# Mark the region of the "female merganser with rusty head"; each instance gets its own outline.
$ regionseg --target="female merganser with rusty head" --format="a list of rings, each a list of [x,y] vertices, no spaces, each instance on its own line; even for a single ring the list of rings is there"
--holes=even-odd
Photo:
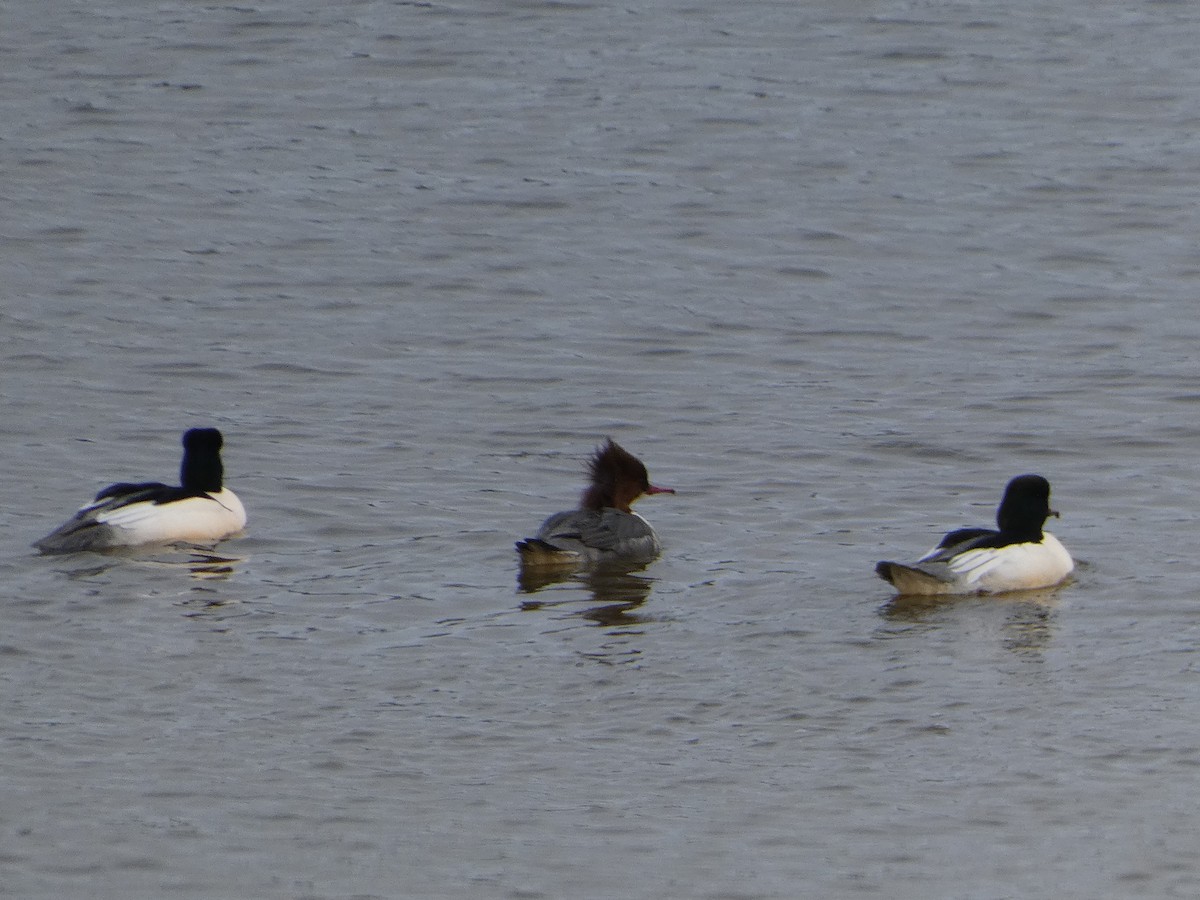
[[[1068,552],[1053,535],[1042,530],[1048,516],[1059,516],[1049,506],[1050,484],[1040,475],[1022,475],[1013,479],[1007,486],[997,514],[998,530],[967,528],[948,533],[937,546],[911,565],[885,561],[877,563],[876,573],[904,595],[993,593],[1051,587],[1061,582],[1073,571],[1074,563]]]
[[[650,483],[646,468],[637,458],[610,439],[593,454],[589,467],[591,483],[582,495],[580,509],[556,513],[544,522],[535,537],[518,542],[516,546],[524,566],[560,566],[590,564],[646,562],[655,557],[661,550],[659,540],[647,521],[631,510],[631,504],[644,494],[675,494],[674,489],[658,487]]]
[[[113,484],[100,491],[92,502],[79,510],[71,519],[34,545],[43,553],[65,553],[153,543],[187,542],[211,543],[240,531],[246,524],[246,514],[238,496],[222,485],[223,469],[220,453],[224,438],[216,428],[196,428],[183,434],[184,452],[181,467],[181,485],[176,487],[154,482]]]

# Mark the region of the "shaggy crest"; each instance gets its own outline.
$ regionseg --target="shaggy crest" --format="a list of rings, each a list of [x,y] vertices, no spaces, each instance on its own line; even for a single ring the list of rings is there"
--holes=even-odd
[[[595,453],[589,463],[590,486],[583,492],[580,508],[597,510],[610,507],[629,512],[630,503],[651,489],[647,470],[644,464],[610,438]]]

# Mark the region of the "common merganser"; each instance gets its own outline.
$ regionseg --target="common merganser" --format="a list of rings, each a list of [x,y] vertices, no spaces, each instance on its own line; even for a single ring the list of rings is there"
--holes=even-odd
[[[656,534],[647,521],[631,510],[631,504],[643,495],[674,494],[675,490],[651,485],[645,465],[609,438],[593,455],[589,464],[590,484],[583,492],[579,509],[557,513],[545,520],[535,537],[520,541],[516,544],[523,566],[560,566],[648,561],[660,553],[661,547]]]
[[[45,554],[66,553],[154,543],[187,542],[212,543],[243,529],[247,515],[238,496],[222,485],[223,467],[220,456],[223,438],[216,428],[197,428],[186,431],[182,439],[184,451],[181,467],[181,485],[177,487],[155,482],[113,484],[101,490],[92,502],[84,506],[69,520],[53,532],[35,543],[36,548]]]
[[[882,561],[877,564],[876,573],[903,595],[994,593],[1050,587],[1063,581],[1075,568],[1069,553],[1053,535],[1042,530],[1047,517],[1059,515],[1049,507],[1050,485],[1041,475],[1026,474],[1012,479],[1007,486],[997,514],[998,531],[984,528],[965,528],[947,533],[937,546],[911,565]]]

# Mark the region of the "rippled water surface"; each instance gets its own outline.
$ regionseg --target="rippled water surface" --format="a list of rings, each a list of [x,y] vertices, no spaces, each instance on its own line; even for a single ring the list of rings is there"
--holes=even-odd
[[[1188,2],[651,2],[629,5],[553,2],[55,3],[5,9],[0,208],[3,487],[0,538],[0,895],[17,897],[878,898],[1196,897],[1198,813],[1190,785],[1200,763],[1200,571],[1197,562],[1200,141],[1196,140],[1200,11]],[[104,483],[172,477],[182,430],[196,424],[224,430],[226,474],[251,515],[247,534],[203,555],[176,548],[39,559],[28,547]],[[923,552],[944,529],[990,522],[1006,479],[1034,470],[1053,482],[1057,534],[1082,563],[1074,583],[1043,594],[927,603],[893,601],[873,562]],[[611,434],[678,494],[642,501],[666,548],[646,570],[519,585],[512,543],[577,498],[588,453]]]

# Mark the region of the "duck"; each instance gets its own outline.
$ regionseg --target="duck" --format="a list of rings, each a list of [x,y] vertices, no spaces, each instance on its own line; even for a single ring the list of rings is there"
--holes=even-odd
[[[894,586],[901,595],[931,595],[996,593],[1053,587],[1064,581],[1074,569],[1074,560],[1055,535],[1043,530],[1047,518],[1060,516],[1049,505],[1050,483],[1042,475],[1026,474],[1013,478],[1007,485],[997,512],[998,530],[983,528],[964,528],[947,533],[935,547],[911,565],[883,560],[876,565],[876,575]]]
[[[171,542],[213,543],[241,531],[248,520],[241,500],[223,484],[223,467],[220,455],[224,437],[217,428],[191,428],[182,435],[183,453],[179,487],[156,482],[116,483],[102,489],[70,519],[33,545],[43,554],[58,554]]]
[[[582,494],[579,508],[554,514],[545,520],[534,537],[518,541],[516,546],[522,565],[530,567],[551,566],[555,567],[649,562],[661,552],[661,544],[654,530],[647,521],[631,509],[632,504],[643,495],[675,494],[675,489],[653,485],[650,481],[646,467],[639,459],[609,438],[593,454],[588,465],[590,483]]]

